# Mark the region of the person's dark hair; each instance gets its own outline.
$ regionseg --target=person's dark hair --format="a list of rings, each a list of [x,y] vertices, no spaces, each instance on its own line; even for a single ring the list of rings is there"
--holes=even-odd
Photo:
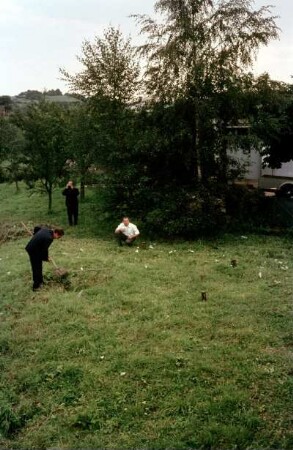
[[[64,230],[62,228],[58,227],[53,229],[54,233],[58,234],[59,236],[63,236],[64,234]]]

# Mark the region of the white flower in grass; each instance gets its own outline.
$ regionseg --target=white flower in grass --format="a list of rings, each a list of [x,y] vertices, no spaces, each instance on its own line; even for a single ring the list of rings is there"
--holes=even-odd
[[[146,270],[148,267],[148,265],[145,265]]]
[[[262,272],[259,272],[258,275],[259,278],[262,278]]]
[[[120,376],[125,376],[126,374],[126,372],[122,372],[121,371]]]

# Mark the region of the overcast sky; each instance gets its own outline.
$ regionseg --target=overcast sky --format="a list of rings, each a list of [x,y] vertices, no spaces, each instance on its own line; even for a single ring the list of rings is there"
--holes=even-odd
[[[81,46],[84,39],[92,40],[95,35],[102,35],[103,30],[110,25],[119,26],[125,35],[131,35],[135,41],[137,30],[133,18],[129,18],[129,14],[142,13],[153,15],[154,0],[0,0],[0,95],[15,95],[30,88],[39,90],[60,88],[65,93],[67,89],[65,83],[60,80],[59,68],[63,67],[71,73],[75,73],[79,67],[75,56],[80,54]],[[260,51],[255,68],[255,73],[268,72],[273,79],[292,83],[293,67],[293,0],[255,0],[255,8],[269,4],[274,6],[272,10],[274,15],[280,16],[276,23],[281,29],[279,41],[272,41],[269,46]]]

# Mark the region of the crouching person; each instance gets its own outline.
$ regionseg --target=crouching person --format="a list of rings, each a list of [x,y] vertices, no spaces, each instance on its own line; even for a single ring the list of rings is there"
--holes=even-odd
[[[126,245],[131,246],[136,239],[139,235],[140,234],[138,229],[136,225],[130,222],[128,217],[123,217],[122,221],[118,226],[115,231],[119,245],[122,246],[124,242]]]
[[[43,284],[43,272],[42,261],[50,261],[48,250],[50,246],[54,239],[60,239],[64,234],[63,228],[59,228],[51,229],[47,228],[35,227],[33,236],[25,248],[25,249],[29,255],[32,270],[33,280],[33,289],[34,291],[40,288]]]

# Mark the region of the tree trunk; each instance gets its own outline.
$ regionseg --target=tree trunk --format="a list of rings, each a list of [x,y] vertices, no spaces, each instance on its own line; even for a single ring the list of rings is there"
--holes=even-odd
[[[228,179],[227,177],[229,161],[227,154],[227,149],[224,143],[222,149],[221,147],[220,158],[220,165],[219,182],[220,180],[223,184],[227,184]]]
[[[197,182],[201,182],[202,180],[202,174],[201,161],[200,148],[199,129],[199,120],[197,112],[195,115],[195,140],[194,145],[195,143],[195,148],[196,168],[197,173],[196,174],[197,178]]]
[[[84,178],[82,175],[80,183],[80,197],[81,201],[85,199],[85,185]]]
[[[228,180],[228,175],[229,159],[227,153],[228,148],[227,147],[227,139],[223,137],[222,139],[219,157],[220,155],[220,162],[219,181],[223,183],[223,184],[227,184]],[[224,133],[225,132],[227,125],[225,122],[222,126],[223,126]]]
[[[48,212],[51,213],[52,209],[52,185],[50,184],[48,188]]]

